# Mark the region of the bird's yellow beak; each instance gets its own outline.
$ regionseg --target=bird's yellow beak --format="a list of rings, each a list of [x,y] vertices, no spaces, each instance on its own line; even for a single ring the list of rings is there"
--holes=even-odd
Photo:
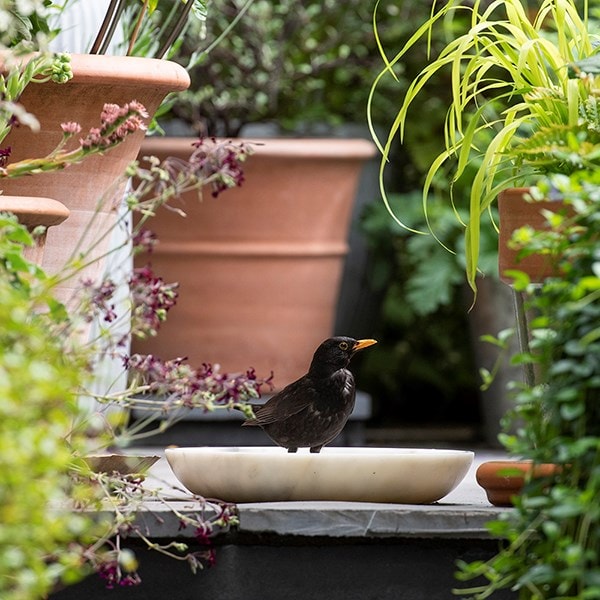
[[[363,340],[358,340],[352,349],[353,352],[355,352],[363,349],[373,345],[377,343],[377,341],[373,339],[361,339]]]

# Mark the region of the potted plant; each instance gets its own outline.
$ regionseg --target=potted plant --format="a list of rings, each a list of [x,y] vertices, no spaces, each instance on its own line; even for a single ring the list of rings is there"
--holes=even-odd
[[[21,7],[18,2],[13,9],[15,18],[21,25],[12,38],[5,39],[2,82],[4,111],[0,137],[1,151],[4,165],[37,156],[46,157],[66,142],[61,124],[77,122],[85,133],[101,126],[99,116],[107,103],[120,106],[137,99],[144,108],[144,113],[151,117],[169,92],[186,89],[190,80],[184,68],[172,61],[149,58],[156,48],[145,48],[145,56],[114,56],[95,54],[51,54],[48,49],[53,37],[60,31],[60,23],[56,26],[49,25],[60,11],[83,6],[72,2],[61,5]],[[121,144],[116,144],[63,170],[58,163],[50,172],[32,168],[27,179],[16,179],[10,169],[2,173],[1,189],[6,195],[49,196],[61,202],[70,209],[70,217],[61,227],[49,232],[48,247],[45,257],[45,267],[54,271],[78,250],[76,245],[92,214],[96,214],[94,227],[110,230],[115,220],[113,202],[122,198],[124,187],[116,188],[115,184],[130,162],[136,157],[144,135],[144,127],[139,127]],[[145,5],[135,3],[122,16],[122,21],[153,24],[157,14],[145,15]],[[74,31],[68,33],[76,40],[69,43],[69,48],[85,46]],[[106,21],[110,20],[116,2],[105,5]],[[73,293],[73,285],[65,283],[64,298]],[[177,3],[187,16],[191,3]],[[103,194],[103,211],[95,211]],[[85,23],[80,20],[81,36],[85,35]],[[98,256],[106,250],[104,246],[98,248]],[[106,29],[99,22],[98,29],[102,32]],[[40,36],[40,32],[47,32],[47,37]],[[131,32],[131,41],[137,35]]]
[[[580,105],[578,123],[542,127],[529,137],[519,141],[509,153],[521,166],[534,169],[539,172],[569,175],[580,170],[592,170],[598,168],[598,150],[600,146],[600,136],[598,132],[599,119],[595,109],[598,87],[594,82],[594,74],[600,66],[599,55],[574,63],[569,67],[574,75],[585,79],[590,92],[588,100]],[[510,243],[515,231],[527,223],[533,230],[547,226],[548,213],[563,210],[559,195],[555,194],[544,198],[537,198],[537,202],[527,202],[526,198],[532,193],[528,187],[511,187],[501,191],[498,197],[498,208],[500,216],[499,239],[499,269],[501,278],[510,285],[511,279],[506,273],[517,265],[517,252]],[[518,269],[526,272],[533,281],[540,281],[554,269],[553,257],[538,253],[530,253],[518,260]]]
[[[317,1],[268,3],[219,0],[206,22],[206,44],[211,51],[189,70],[192,83],[187,93],[176,97],[169,113],[158,122],[170,135],[164,138],[148,137],[140,153],[164,156],[185,154],[198,135],[245,140],[253,145],[253,156],[246,167],[243,187],[228,192],[226,206],[207,199],[200,205],[186,198],[179,207],[190,217],[187,228],[174,212],[162,211],[152,223],[160,240],[151,257],[138,256],[138,265],[147,260],[181,285],[180,309],[163,329],[160,343],[148,339],[137,346],[141,351],[159,353],[173,347],[191,357],[207,357],[232,371],[241,368],[250,356],[257,370],[273,369],[277,388],[304,374],[306,358],[333,330],[358,181],[365,162],[375,154],[374,145],[368,139],[332,139],[329,127],[363,113],[367,90],[363,83],[377,56],[368,50],[373,36],[365,7],[355,1],[343,7]],[[178,51],[183,59],[196,48],[184,42]]]
[[[516,169],[522,166],[515,148],[523,138],[544,127],[577,125],[585,102],[595,97],[588,77],[571,78],[567,65],[595,54],[592,20],[585,5],[581,12],[574,0],[544,0],[535,12],[528,11],[520,0],[481,2],[467,5],[455,0],[441,5],[434,4],[430,17],[396,55],[388,57],[382,49],[385,66],[374,82],[371,93],[376,99],[381,83],[390,77],[393,68],[412,48],[441,24],[467,22],[466,31],[459,35],[454,35],[437,56],[417,74],[409,87],[387,136],[381,139],[373,130],[374,139],[382,152],[381,169],[383,173],[392,142],[398,134],[402,140],[411,120],[415,118],[416,103],[426,89],[428,81],[441,70],[448,69],[451,74],[452,99],[446,118],[445,148],[433,161],[425,178],[423,190],[423,202],[426,211],[428,194],[435,177],[450,165],[453,171],[449,179],[449,186],[461,179],[474,157],[478,165],[470,191],[469,216],[465,224],[465,248],[467,280],[476,291],[480,235],[480,220],[502,190],[517,185],[536,171],[532,168]],[[486,134],[485,143],[480,144],[481,134]],[[457,15],[467,15],[460,21]]]
[[[133,3],[118,16],[112,12],[120,2],[95,3],[92,9],[84,2],[73,1],[63,3],[14,3],[11,14],[20,27],[6,29],[15,32],[4,40],[0,85],[3,91],[3,109],[0,128],[0,152],[4,169],[0,175],[0,188],[4,195],[50,197],[63,203],[71,214],[61,226],[49,230],[43,267],[58,274],[68,258],[81,252],[82,244],[92,245],[92,236],[101,231],[93,240],[94,255],[79,279],[62,278],[57,290],[61,299],[76,302],[82,277],[95,278],[100,271],[114,268],[101,257],[114,256],[108,248],[121,245],[127,235],[113,227],[118,219],[116,207],[121,208],[126,182],[121,175],[136,156],[152,116],[168,93],[186,88],[190,81],[185,69],[175,62],[153,58],[158,47],[148,44],[123,50],[123,54],[135,52],[136,56],[107,55],[90,52],[116,52],[118,48],[106,45],[96,50],[86,40],[90,31],[99,30],[103,40],[118,39],[143,41],[149,38],[143,26],[154,27],[164,1],[149,15],[143,3]],[[137,115],[120,116],[108,126],[105,108],[136,107]],[[98,386],[114,385],[113,365],[98,367]],[[115,130],[129,128],[126,136],[117,136],[123,143],[97,144],[103,137],[107,141],[106,126]],[[112,25],[142,24],[120,36],[110,26],[107,31],[102,25],[112,17]],[[75,122],[83,133],[81,139],[96,149],[78,147],[76,131],[62,129]],[[93,335],[99,324],[92,322],[80,332],[82,336]],[[121,286],[125,287],[124,256],[113,262],[121,269]],[[183,17],[189,16],[189,5],[177,2],[175,6]],[[16,177],[15,163],[29,172],[28,178]],[[44,166],[39,168],[31,159],[39,159]],[[64,54],[65,49],[80,53]]]
[[[497,555],[485,563],[460,565],[460,579],[466,581],[482,576],[486,581],[469,589],[456,590],[464,597],[486,598],[499,589],[513,589],[523,598],[587,597],[598,592],[595,576],[600,564],[597,541],[598,523],[597,499],[599,494],[597,473],[600,427],[598,408],[600,370],[598,340],[599,293],[598,260],[598,204],[600,180],[597,170],[579,170],[570,175],[554,175],[539,182],[532,197],[560,196],[567,208],[556,214],[549,212],[546,231],[517,231],[512,241],[524,255],[542,251],[553,258],[554,272],[538,283],[531,283],[526,273],[514,271],[514,287],[526,294],[526,307],[531,315],[529,348],[514,358],[535,368],[536,381],[514,382],[516,408],[507,421],[515,426],[503,438],[512,457],[528,460],[533,470],[550,463],[555,468],[535,477],[526,475],[523,490],[512,498],[516,509],[504,519],[490,524],[490,530],[504,542]]]

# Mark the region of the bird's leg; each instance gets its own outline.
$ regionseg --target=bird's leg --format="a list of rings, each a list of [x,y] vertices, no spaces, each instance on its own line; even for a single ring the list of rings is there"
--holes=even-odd
[[[310,453],[320,453],[320,452],[322,448],[322,444],[321,446],[317,446],[313,447],[310,448]]]
[[[296,453],[298,449],[297,447],[292,447],[288,448],[288,453]]]

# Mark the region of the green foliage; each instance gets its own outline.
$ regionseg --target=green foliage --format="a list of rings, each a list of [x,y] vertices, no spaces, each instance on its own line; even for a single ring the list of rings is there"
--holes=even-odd
[[[127,412],[143,393],[162,385],[166,400],[161,403],[157,397],[146,425],[160,419],[160,431],[182,416],[182,407],[210,410],[234,406],[256,396],[263,379],[243,374],[231,377],[205,365],[204,370],[183,367],[183,358],[164,363],[135,356],[137,379],[125,390],[98,389],[95,369],[107,355],[134,362],[127,354],[119,318],[128,321],[132,335],[138,327],[155,327],[171,304],[160,297],[168,286],[148,268],[132,274],[128,282],[146,302],[143,314],[137,314],[134,294],[130,288],[133,310],[120,316],[115,311],[117,285],[109,277],[101,281],[82,280],[82,269],[134,243],[152,242],[135,227],[130,239],[98,255],[98,245],[111,233],[98,226],[92,215],[73,256],[51,277],[25,257],[25,248],[34,244],[34,236],[12,216],[0,214],[0,507],[0,597],[4,600],[31,600],[44,598],[57,587],[71,584],[95,570],[110,585],[139,583],[132,552],[123,547],[121,538],[135,535],[152,549],[186,562],[194,572],[213,557],[210,551],[190,550],[185,543],[150,541],[135,516],[151,500],[171,509],[181,524],[202,532],[205,543],[214,529],[236,522],[230,506],[193,497],[197,511],[182,513],[169,503],[172,492],[144,486],[136,474],[94,473],[83,457],[136,437],[135,425],[127,430]],[[142,216],[136,227],[142,227],[154,210],[185,190],[210,188],[214,196],[242,181],[241,163],[250,150],[233,144],[205,143],[194,149],[203,156],[174,164],[148,158],[148,170],[133,162],[120,182],[139,181],[128,190],[126,201],[129,211],[138,210]],[[147,115],[145,108],[133,100],[122,107],[106,103],[100,117],[100,127],[82,135],[76,148],[68,151],[69,141],[82,130],[77,122],[62,124],[63,137],[47,156],[10,161],[10,148],[0,150],[0,178],[57,170],[81,161],[91,153],[101,154],[140,128]],[[41,54],[28,62],[10,62],[15,53],[5,53],[5,73],[0,79],[0,143],[12,125],[39,128],[37,120],[16,103],[25,87],[39,80],[63,82],[70,74],[67,57]],[[29,31],[35,31],[33,12],[42,4],[34,2],[2,3],[19,22]],[[57,285],[67,280],[80,282],[68,308],[55,297]],[[119,214],[115,227],[130,232],[131,213]],[[83,410],[81,400],[96,400],[101,408]],[[90,322],[99,324],[97,335],[88,338]]]
[[[190,0],[186,2],[182,0],[152,0],[147,7],[140,2],[133,3],[121,0],[123,14],[122,23],[124,31],[124,39],[126,43],[120,50],[125,55],[161,58],[170,56],[180,45],[185,37],[187,30],[192,22],[201,28],[206,21],[208,10],[208,0]],[[107,45],[109,40],[103,40],[103,44]]]
[[[142,2],[137,0],[112,0],[103,4],[101,15],[102,19],[97,23],[93,23],[95,37],[91,40],[87,39],[88,32],[83,31],[86,37],[82,41],[90,44],[86,51],[91,54],[104,54],[108,52],[115,54],[156,58],[161,59],[177,48],[186,34],[186,30],[192,21],[204,22],[206,18],[208,0],[150,0]],[[42,25],[49,23],[58,28],[50,34],[58,33],[64,20],[64,13],[69,15],[68,20],[73,23],[78,23],[77,17],[85,15],[87,0],[63,0],[56,2],[45,0],[47,7]],[[35,35],[38,24],[27,19],[26,23],[29,35]],[[17,16],[22,19],[25,3],[21,2]]]
[[[403,422],[413,418],[442,419],[447,405],[456,409],[470,397],[476,402],[478,387],[476,370],[473,364],[467,310],[469,305],[465,290],[464,265],[462,261],[462,228],[450,206],[441,199],[432,205],[430,226],[436,235],[414,233],[392,221],[383,203],[368,204],[361,220],[361,228],[369,246],[370,255],[369,282],[374,294],[381,296],[381,308],[375,328],[379,345],[361,362],[361,380],[390,406],[424,393],[435,398],[427,415],[413,415],[414,407],[403,407]],[[393,208],[401,210],[410,228],[426,231],[428,225],[422,216],[420,192],[393,195],[390,199]],[[483,261],[491,277],[497,270],[497,237],[492,224],[488,222],[485,253]],[[464,417],[472,420],[473,413]]]
[[[46,42],[54,36],[57,32],[50,29],[47,19],[48,15],[48,7],[52,5],[52,0],[31,0],[31,2],[21,2],[17,0],[3,0],[0,4],[0,9],[3,13],[3,24],[0,34],[0,46],[10,47],[12,51],[21,53],[38,49],[44,46]]]
[[[532,191],[532,197],[561,197],[568,209],[548,220],[549,230],[514,237],[522,253],[543,252],[555,259],[559,272],[538,285],[529,285],[526,275],[517,280],[516,287],[527,294],[526,307],[532,316],[529,349],[514,358],[522,364],[534,367],[537,377],[533,384],[515,383],[515,409],[507,416],[506,425],[505,444],[511,454],[540,463],[552,463],[560,466],[555,476],[530,480],[517,500],[515,510],[490,526],[491,532],[506,542],[502,550],[487,563],[460,564],[459,578],[464,581],[482,577],[489,583],[456,591],[464,597],[487,598],[497,589],[508,588],[517,589],[521,599],[584,599],[600,597],[600,216],[600,173],[596,171],[577,171],[572,176],[556,175],[539,183]]]
[[[423,189],[425,211],[430,192],[437,176],[450,165],[453,171],[451,181],[459,180],[475,158],[479,164],[470,192],[469,213],[465,233],[466,270],[469,283],[475,289],[481,238],[480,220],[494,201],[499,191],[514,184],[518,179],[528,176],[527,172],[515,173],[514,155],[510,152],[518,138],[540,128],[558,125],[577,125],[582,104],[596,93],[591,78],[570,78],[567,65],[594,54],[597,38],[595,23],[587,14],[587,3],[580,4],[574,0],[542,0],[534,15],[521,0],[464,3],[458,0],[436,3],[428,17],[398,53],[382,50],[384,65],[373,85],[371,99],[387,92],[379,89],[380,83],[389,79],[390,71],[425,40],[432,53],[432,58],[413,79],[406,91],[401,85],[396,96],[400,107],[386,137],[380,140],[374,129],[372,133],[382,152],[381,179],[395,137],[403,141],[413,122],[422,123],[418,117],[430,80],[444,72],[448,78],[452,97],[447,107],[443,148],[430,164]],[[461,22],[468,21],[467,31],[457,35],[449,35],[447,44],[438,52],[431,44],[450,24],[453,28],[457,18]],[[483,146],[478,143],[481,132],[490,132],[491,140]]]
[[[358,0],[340,3],[334,0],[283,0],[275,3],[267,0],[212,0],[206,25],[206,36],[199,49],[198,42],[204,31],[198,24],[193,26],[174,58],[187,65],[189,55],[196,56],[197,65],[190,68],[192,84],[189,90],[177,96],[173,105],[173,114],[191,124],[201,133],[235,136],[246,123],[274,121],[287,130],[325,125],[364,121],[369,86],[379,60],[371,23],[371,6]],[[381,36],[392,45],[407,37],[415,10],[419,15],[427,11],[419,5],[398,8],[391,5],[382,18]],[[376,122],[382,120],[395,108],[393,102],[383,97],[374,108]]]
[[[513,153],[517,158],[519,164],[532,167],[541,173],[547,172],[568,174],[577,170],[597,168],[600,164],[600,121],[594,116],[596,124],[594,130],[585,124],[572,126],[564,125],[548,128],[543,128],[535,132],[531,137],[523,139],[515,148]]]
[[[463,176],[452,185],[446,169],[441,169],[432,186],[427,219],[423,209],[421,187],[428,170],[444,143],[444,126],[448,105],[451,101],[451,75],[439,70],[428,80],[428,94],[421,97],[410,118],[416,126],[406,128],[403,145],[393,143],[389,149],[385,185],[391,210],[403,226],[393,220],[381,200],[368,207],[361,222],[361,229],[367,240],[370,252],[369,284],[381,306],[374,325],[379,343],[368,356],[361,357],[361,380],[386,407],[404,423],[410,420],[425,421],[456,419],[471,422],[478,418],[479,383],[473,362],[467,311],[470,301],[465,295],[464,227],[456,216],[466,220],[470,187],[478,162],[474,157]],[[466,22],[458,15],[446,28],[436,28],[429,39],[416,43],[394,66],[394,75],[387,71],[378,83],[374,102],[391,102],[387,109],[375,108],[376,121],[384,127],[392,124],[401,97],[406,93],[412,80],[430,63],[429,49],[433,55],[442,51],[449,39],[465,31]],[[383,50],[391,57],[409,42],[414,33],[414,25],[430,17],[431,3],[381,1],[376,12]],[[491,215],[483,219],[481,271],[492,278],[497,271],[497,237]],[[420,409],[413,400],[424,395],[435,398],[426,409]],[[477,138],[482,147],[489,143],[490,135],[483,131]],[[396,10],[395,27],[388,30],[388,19]],[[369,78],[371,82],[377,71],[373,70]]]
[[[455,299],[456,291],[464,285],[464,265],[462,227],[457,217],[466,218],[465,210],[453,209],[440,197],[431,203],[428,222],[422,216],[420,191],[404,194],[396,194],[390,200],[393,210],[402,210],[407,229],[390,220],[383,204],[369,205],[365,211],[362,222],[362,228],[372,245],[390,244],[395,248],[394,261],[397,265],[403,265],[402,276],[403,298],[415,315],[426,316]],[[490,276],[497,276],[497,237],[492,221],[488,219],[485,233],[484,254],[482,260],[482,270]],[[376,257],[374,269],[383,269]],[[387,267],[388,276],[394,268],[392,264]],[[388,255],[380,261],[390,262]],[[391,237],[391,242],[384,239]]]
[[[81,415],[75,394],[86,376],[84,353],[75,351],[65,354],[60,332],[60,322],[47,307],[53,303],[47,295],[47,282],[40,270],[23,257],[21,244],[33,242],[27,230],[12,217],[0,214],[0,398],[0,471],[3,475],[0,496],[0,596],[7,600],[44,597],[59,581],[72,582],[85,574],[79,542],[85,542],[96,528],[88,516],[73,514],[71,500],[74,496],[91,497],[91,490],[84,484],[74,482],[69,473],[73,463],[73,456],[82,450],[83,436],[71,430],[74,421]]]

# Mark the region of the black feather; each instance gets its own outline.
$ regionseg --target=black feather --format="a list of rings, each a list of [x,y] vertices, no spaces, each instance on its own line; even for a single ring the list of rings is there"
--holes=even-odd
[[[343,429],[354,407],[355,399],[355,384],[353,375],[347,368],[354,351],[375,343],[374,340],[359,341],[348,337],[334,337],[323,342],[316,350],[307,374],[287,386],[262,405],[253,405],[255,418],[245,421],[244,426],[260,426],[274,442],[292,452],[301,447],[309,447],[312,452],[319,452],[322,447],[335,439]]]

